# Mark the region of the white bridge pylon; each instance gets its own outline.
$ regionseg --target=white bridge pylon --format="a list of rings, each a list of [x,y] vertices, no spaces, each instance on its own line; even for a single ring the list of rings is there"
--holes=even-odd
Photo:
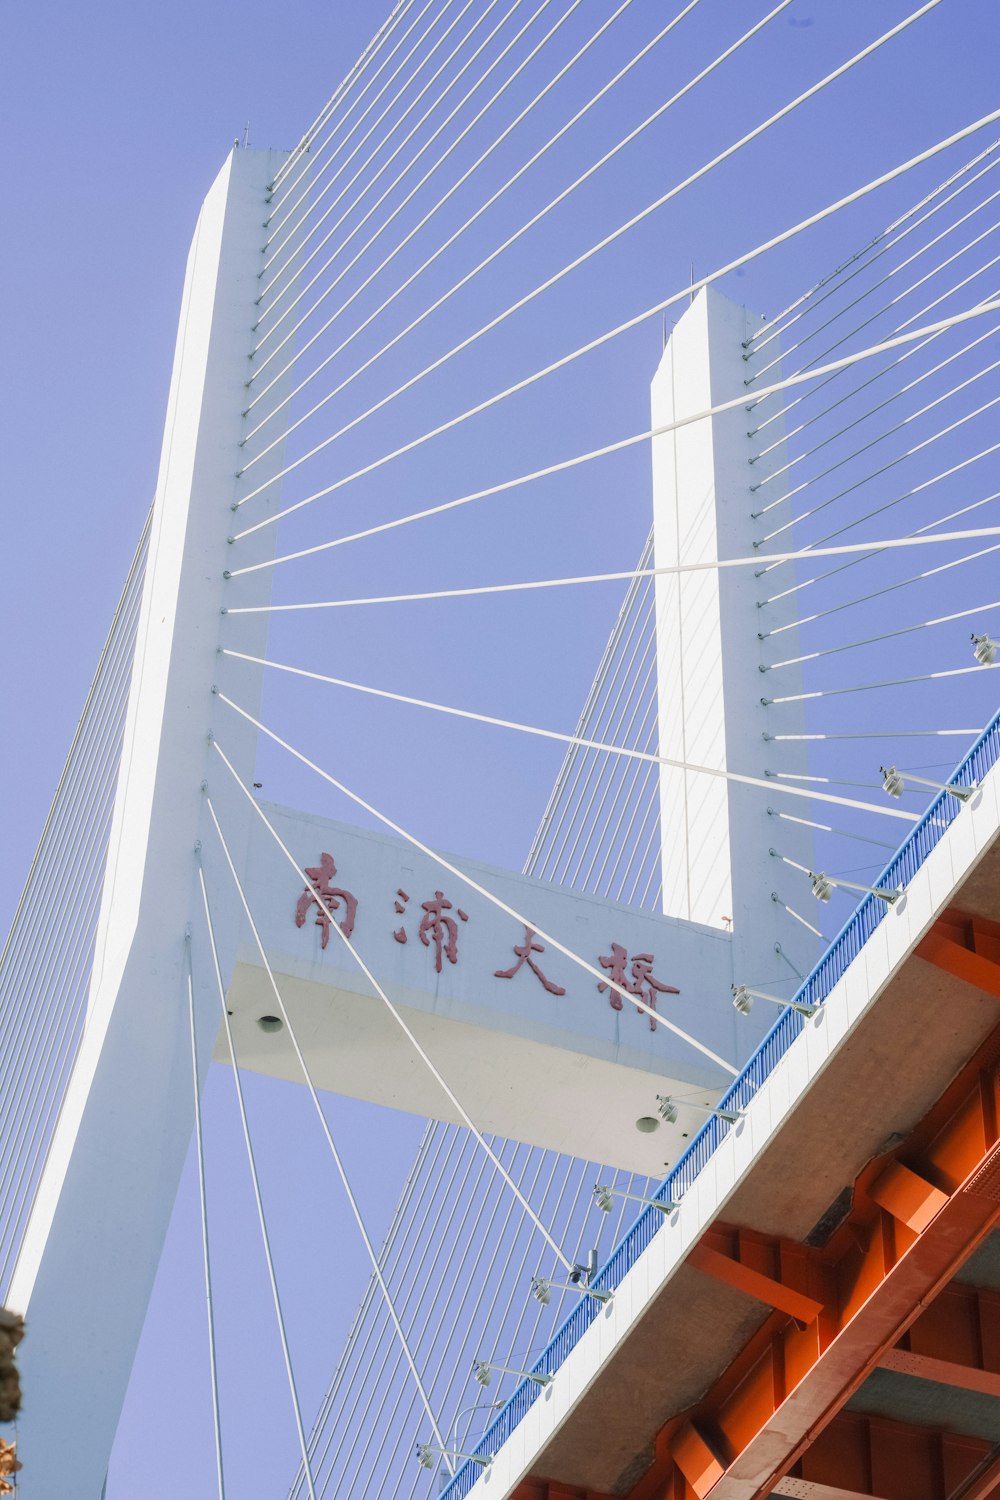
[[[456,1114],[341,940],[348,936],[480,1129],[656,1175],[704,1115],[682,1109],[678,1130],[650,1135],[636,1121],[655,1115],[657,1093],[714,1100],[771,1017],[737,1018],[729,1001],[732,982],[773,985],[789,924],[770,900],[766,791],[663,769],[661,795],[665,914],[660,917],[450,856],[457,875],[408,842],[248,799],[211,747],[214,733],[247,788],[252,783],[257,731],[213,696],[213,684],[252,714],[259,712],[261,666],[219,654],[223,644],[266,657],[266,614],[222,615],[223,605],[267,603],[269,569],[226,580],[247,365],[253,339],[266,193],[284,154],[234,150],[205,200],[188,260],[86,1026],[15,1274],[9,1302],[27,1314],[19,1492],[28,1500],[98,1499],[192,1129],[186,933],[203,938],[197,877],[199,845],[212,883],[214,924],[240,1065],[302,1081],[287,1034],[259,1021],[275,1012],[270,982],[226,870],[205,801],[206,782],[296,1035],[317,1086],[448,1121]],[[658,579],[657,616],[661,754],[762,778],[766,760],[757,635],[760,585],[747,569]],[[654,449],[655,542],[659,565],[748,552],[752,537],[747,425],[742,412],[657,438]],[[730,397],[743,377],[741,346],[749,316],[715,294],[702,293],[676,327],[654,385],[654,424]],[[219,1006],[209,965],[195,968],[193,998],[203,1078],[219,1034]],[[269,556],[272,526],[241,542],[240,567]],[[630,1001],[630,992],[731,1066],[726,1069]],[[254,467],[255,488],[281,469],[280,444]],[[266,817],[310,878],[297,879],[264,821]],[[257,520],[279,503],[278,484],[255,501]],[[783,841],[806,864],[807,833]],[[602,974],[628,991],[599,988]],[[500,899],[490,902],[460,874]]]

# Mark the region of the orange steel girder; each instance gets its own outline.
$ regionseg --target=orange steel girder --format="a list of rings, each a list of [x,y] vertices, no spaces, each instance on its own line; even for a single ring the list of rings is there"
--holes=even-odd
[[[879,1365],[883,1368],[948,1385],[956,1388],[1000,1398],[1000,1292],[952,1282],[919,1315],[899,1342],[879,1359]]]
[[[729,1230],[728,1267],[720,1266],[720,1226],[711,1231],[691,1258],[695,1267],[741,1287],[776,1310],[686,1421],[669,1423],[657,1445],[657,1463],[632,1493],[637,1500],[763,1500],[810,1447],[874,1367],[894,1359],[951,1363],[951,1379],[980,1382],[970,1388],[994,1390],[995,1368],[970,1369],[967,1363],[927,1348],[931,1321],[919,1315],[1000,1219],[1000,1083],[996,1067],[997,1037],[983,1049],[992,1066],[965,1074],[892,1162],[860,1177],[850,1218],[823,1252],[800,1246],[772,1247],[770,1270],[757,1266],[762,1282],[746,1276],[750,1235]],[[922,942],[917,953],[986,991],[1000,995],[1000,928],[995,924],[949,914]],[[819,1305],[815,1316],[806,1323],[806,1306],[793,1307],[782,1287]],[[914,1348],[903,1337],[914,1324]]]

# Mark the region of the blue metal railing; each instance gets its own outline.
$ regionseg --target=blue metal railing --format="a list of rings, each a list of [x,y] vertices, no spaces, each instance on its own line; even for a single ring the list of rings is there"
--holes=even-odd
[[[878,896],[865,896],[796,993],[794,1000],[816,1005],[824,1002],[885,916],[888,906]],[[938,794],[874,884],[877,888],[894,889],[907,886],[961,810],[961,802],[944,791]],[[804,1028],[806,1018],[791,1009],[784,1010],[720,1102],[720,1107],[743,1111]],[[714,1114],[707,1120],[654,1195],[660,1201],[679,1202],[732,1127]],[[666,1221],[654,1208],[646,1208],[619,1242],[592,1282],[600,1290],[615,1290]],[[599,1313],[600,1303],[583,1295],[531,1368],[532,1374],[555,1373]],[[542,1387],[525,1378],[471,1451],[483,1457],[496,1454],[540,1395]],[[969,786],[980,783],[1000,759],[1000,714],[999,710],[948,780],[948,785]],[[466,1461],[441,1493],[444,1500],[463,1500],[482,1472],[481,1466]]]

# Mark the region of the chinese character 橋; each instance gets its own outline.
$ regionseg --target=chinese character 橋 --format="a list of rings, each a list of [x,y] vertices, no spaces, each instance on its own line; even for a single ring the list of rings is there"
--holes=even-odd
[[[512,979],[526,962],[546,991],[557,996],[565,996],[566,990],[549,980],[531,956],[533,953],[540,954],[545,951],[544,946],[535,940],[535,932],[525,925],[525,935],[523,944],[513,946],[518,961],[507,970],[495,971],[495,977]]]
[[[454,918],[444,914],[453,909],[452,903],[445,898],[442,891],[437,890],[433,899],[421,903],[424,914],[417,933],[421,943],[426,947],[435,946],[435,969],[439,974],[442,970],[442,961],[445,956],[453,966],[458,960],[458,928]],[[468,915],[459,907],[455,912],[462,922],[468,922]],[[397,941],[405,941],[405,936]]]
[[[631,961],[631,973],[627,975],[628,954],[626,948],[613,942],[611,946],[611,954],[599,958],[600,966],[609,971],[610,980],[598,983],[598,992],[603,992],[613,985],[645,1003],[651,1011],[656,1012],[656,993],[680,994],[679,988],[660,982],[652,973],[654,959],[652,954],[636,954]],[[622,995],[612,988],[609,997],[611,1006],[618,1011],[623,1007]],[[655,1014],[649,1014],[650,1030],[656,1030]]]
[[[311,883],[298,898],[295,916],[295,925],[300,928],[304,925],[308,912],[314,904],[317,908],[316,925],[321,928],[321,948],[326,949],[328,942],[332,915],[337,914],[343,903],[344,915],[339,924],[344,937],[350,938],[353,932],[358,903],[356,897],[345,889],[333,887],[330,882],[337,872],[335,862],[329,853],[323,851],[319,867],[306,867],[305,872]]]

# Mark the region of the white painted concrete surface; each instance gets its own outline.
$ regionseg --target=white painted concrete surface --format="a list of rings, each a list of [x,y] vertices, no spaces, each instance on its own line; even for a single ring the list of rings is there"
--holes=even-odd
[[[185,967],[185,927],[192,909],[195,843],[206,836],[202,784],[208,762],[227,551],[239,456],[238,445],[263,231],[265,189],[284,153],[233,151],[204,202],[189,256],[170,393],[87,1022],[10,1292],[10,1304],[25,1312],[30,1332],[20,1355],[26,1399],[17,1437],[24,1468],[17,1487],[24,1500],[98,1500],[114,1434],[193,1123]],[[218,1000],[206,988],[197,995],[204,1070],[218,1024]],[[221,788],[228,826],[241,858],[252,810]],[[259,701],[258,671],[236,663],[225,684],[244,703]],[[234,957],[239,918],[232,904],[217,911],[225,962]],[[241,767],[253,767],[253,736],[227,727],[227,740]],[[266,597],[266,573],[249,579],[244,599]],[[243,553],[264,556],[269,537]]]
[[[656,576],[659,746],[664,757],[763,778],[768,770],[804,771],[804,748],[782,745],[780,762],[764,732],[799,733],[802,719],[797,705],[764,708],[769,678],[758,669],[769,658],[757,634],[789,620],[794,601],[759,608],[775,583],[746,568]],[[767,806],[782,795],[664,766],[660,774],[663,904],[666,914],[721,928],[732,925],[737,979],[762,986],[766,976],[792,974],[775,956],[774,943],[782,942],[800,972],[809,969],[814,953],[807,935],[768,896],[775,886],[784,887],[790,904],[809,905],[808,885],[767,853],[771,846],[805,866],[811,862],[810,831],[767,817]],[[655,567],[753,555],[753,542],[785,521],[787,506],[776,506],[763,524],[750,516],[758,504],[751,489],[785,461],[781,422],[774,422],[759,442],[747,436],[758,418],[741,408],[659,435],[652,443]],[[709,287],[699,293],[673,329],[651,386],[652,426],[659,426],[746,394],[742,343],[761,320]],[[796,692],[801,673],[791,667],[781,673],[781,694]],[[781,657],[797,655],[796,632],[782,634]],[[781,587],[792,584],[792,565],[783,566]],[[766,458],[754,458],[763,446],[775,446]]]

